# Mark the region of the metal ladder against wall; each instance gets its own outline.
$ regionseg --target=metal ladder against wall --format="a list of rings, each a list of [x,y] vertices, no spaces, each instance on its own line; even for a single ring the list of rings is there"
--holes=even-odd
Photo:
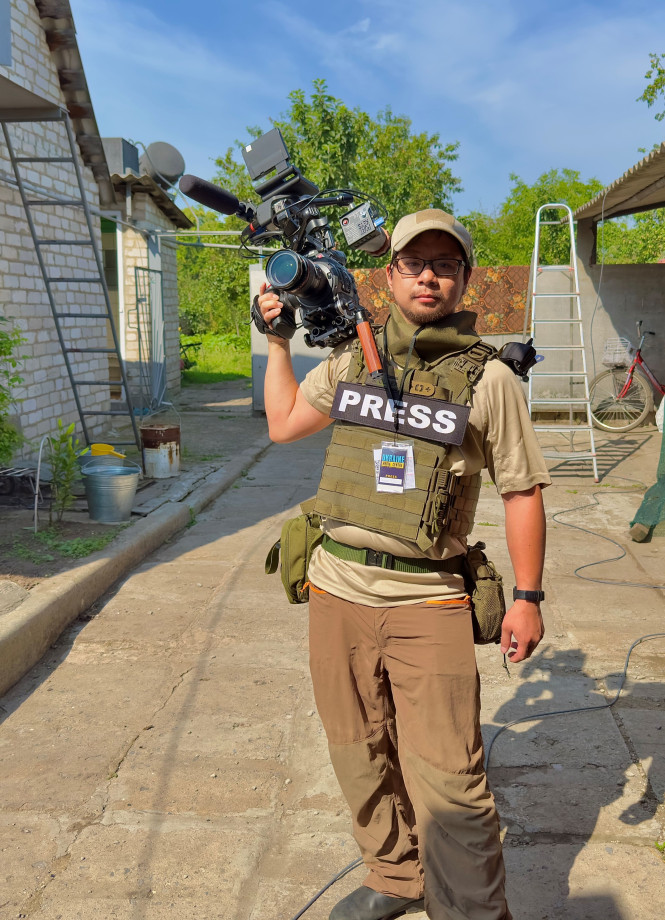
[[[92,443],[86,419],[93,417],[124,417],[131,427],[134,440],[115,440],[115,446],[136,445],[140,450],[140,437],[135,417],[99,247],[95,235],[92,217],[85,190],[83,176],[77,153],[77,144],[68,113],[64,109],[55,113],[36,118],[30,115],[23,117],[3,114],[0,120],[10,160],[32,238],[81,425],[86,445]],[[52,122],[61,124],[65,133],[69,155],[57,156],[18,156],[15,151],[8,125],[19,123]],[[54,195],[42,198],[30,198],[20,168],[39,163],[61,165],[68,164],[74,168],[78,190],[71,198],[61,198]],[[80,208],[84,215],[87,232],[75,237],[48,238],[40,236],[33,212],[37,208]],[[62,322],[67,319],[99,319],[105,322],[107,347],[92,347],[74,344],[66,339],[67,327]],[[95,269],[92,274],[83,275],[77,272],[55,271],[47,255],[62,246],[93,250]],[[93,379],[78,376],[71,355],[86,354],[116,355],[119,379]],[[74,312],[58,303],[69,286],[86,283],[98,286],[103,296],[104,309]],[[80,387],[120,387],[122,408],[85,409],[81,400]],[[75,335],[78,330],[75,326],[70,328]]]
[[[539,208],[536,215],[535,242],[532,263],[531,304],[531,333],[539,351],[552,359],[553,369],[547,370],[547,362],[535,366],[539,369],[529,375],[528,401],[531,418],[543,406],[568,407],[568,423],[557,425],[534,424],[535,430],[566,435],[569,443],[569,451],[543,450],[545,458],[565,461],[590,460],[593,468],[594,482],[599,482],[597,459],[591,413],[589,387],[581,307],[573,218],[571,209],[563,203],[547,203]],[[553,266],[541,264],[541,227],[567,224],[570,241],[570,264]],[[554,272],[567,272],[569,290],[565,292],[551,290],[556,285],[548,284],[547,279],[552,279]],[[565,396],[555,389],[555,395],[541,395],[543,378],[547,378],[554,383],[555,388],[564,384]],[[575,435],[584,435],[588,440],[588,450],[575,450],[574,445]],[[556,210],[565,212],[565,216],[554,219],[542,215]],[[575,423],[574,414],[576,410],[586,416],[586,422]],[[539,331],[543,333],[549,343],[556,340],[556,344],[541,344],[538,340]]]

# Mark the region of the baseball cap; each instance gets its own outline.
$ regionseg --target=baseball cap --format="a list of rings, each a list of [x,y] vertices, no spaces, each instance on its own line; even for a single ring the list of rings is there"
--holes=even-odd
[[[391,236],[391,256],[398,252],[416,237],[422,233],[431,230],[436,230],[444,232],[455,238],[461,245],[469,265],[472,261],[473,244],[471,236],[467,229],[452,215],[440,209],[426,209],[405,216],[399,220]]]

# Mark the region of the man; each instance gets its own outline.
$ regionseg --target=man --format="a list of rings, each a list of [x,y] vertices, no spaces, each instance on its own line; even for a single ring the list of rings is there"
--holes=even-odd
[[[369,872],[362,886],[334,906],[330,920],[381,920],[424,908],[433,920],[508,920],[498,820],[485,775],[479,721],[479,683],[475,661],[471,614],[460,565],[479,492],[480,469],[487,467],[504,501],[506,539],[520,596],[505,615],[499,648],[517,663],[529,657],[544,635],[539,605],[546,529],[540,488],[550,482],[516,377],[474,334],[475,314],[456,310],[470,280],[472,240],[464,226],[445,212],[433,209],[402,217],[394,230],[387,278],[395,302],[379,342],[387,372],[383,383],[404,406],[410,393],[452,395],[452,403],[472,405],[460,446],[440,445],[401,432],[393,438],[415,462],[415,482],[429,482],[422,469],[431,461],[438,477],[436,495],[426,483],[425,502],[410,518],[406,510],[418,490],[408,488],[404,471],[392,491],[380,491],[378,468],[389,432],[337,422],[317,496],[317,509],[324,514],[324,541],[312,557],[310,568],[310,659],[315,695],[338,781],[352,811],[354,834]],[[342,344],[298,386],[293,374],[288,342],[270,335],[264,404],[273,441],[290,442],[325,428],[332,421],[329,415],[338,381],[367,381],[360,352],[353,342]],[[268,325],[282,308],[276,294],[263,288],[257,303]]]

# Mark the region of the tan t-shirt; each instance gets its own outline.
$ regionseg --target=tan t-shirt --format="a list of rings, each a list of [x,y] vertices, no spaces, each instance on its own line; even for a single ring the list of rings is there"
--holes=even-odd
[[[450,448],[451,469],[456,475],[465,476],[479,472],[486,467],[500,494],[527,490],[536,485],[547,485],[551,481],[531,421],[522,389],[514,373],[499,360],[489,360],[475,389],[469,420],[462,444]],[[348,600],[374,607],[392,606],[432,600],[446,600],[464,596],[462,577],[441,572],[421,573],[404,573],[342,560],[317,547],[310,562],[309,577],[312,585]],[[362,548],[368,548],[407,557],[447,558],[466,552],[466,540],[443,532],[425,555],[415,544],[328,518],[324,522],[324,532],[339,542]],[[326,414],[330,412],[337,383],[345,379],[351,359],[351,342],[337,347],[326,360],[308,373],[300,388],[304,397],[314,408]]]

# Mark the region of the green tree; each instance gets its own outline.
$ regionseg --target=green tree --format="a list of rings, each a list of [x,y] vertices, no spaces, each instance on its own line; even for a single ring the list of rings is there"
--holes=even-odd
[[[204,248],[194,237],[181,237],[182,245],[178,247],[178,278],[181,328],[184,334],[219,333],[231,333],[248,339],[247,306],[249,301],[248,260],[240,257],[236,249],[222,249]],[[188,215],[194,220],[198,219],[198,230],[237,230],[246,225],[237,218],[220,218],[214,213],[199,207],[189,210]],[[238,243],[238,237],[219,236],[211,237],[204,236],[199,240],[232,245]]]
[[[473,235],[476,258],[479,265],[528,265],[531,261],[535,239],[535,217],[539,208],[548,203],[564,203],[574,210],[597,195],[603,185],[596,179],[582,180],[579,172],[568,169],[553,169],[543,174],[530,186],[515,174],[511,174],[512,189],[506,199],[493,215],[475,211],[461,218]],[[569,260],[569,233],[566,225],[541,227],[541,264],[566,264]],[[544,211],[540,218],[558,220],[565,214],[560,210]]]
[[[638,97],[637,101],[645,101],[650,108],[657,102],[659,97],[665,97],[665,54],[650,53],[650,67],[645,75],[645,79],[650,81],[642,94]],[[665,119],[665,107],[663,111],[655,113],[655,118],[660,121]]]
[[[665,207],[636,214],[629,218],[605,221],[598,229],[597,238],[597,259],[609,264],[629,264],[657,262],[665,258]]]
[[[328,93],[325,80],[315,80],[310,98],[300,89],[289,94],[291,105],[286,117],[273,122],[280,130],[295,163],[307,177],[322,189],[339,187],[356,189],[372,194],[387,210],[389,230],[406,213],[430,207],[453,211],[453,194],[460,189],[460,180],[453,175],[450,165],[458,158],[458,143],[442,143],[439,134],[413,133],[411,120],[386,108],[374,118],[359,109],[350,109],[340,100]],[[376,264],[376,260],[361,251],[350,251],[346,248],[350,266],[362,267]],[[339,245],[343,247],[343,235],[336,233]]]
[[[354,188],[372,195],[386,208],[389,230],[403,214],[428,207],[439,207],[452,211],[454,193],[460,189],[460,180],[453,175],[451,165],[457,158],[457,143],[443,143],[438,134],[414,133],[410,119],[385,109],[373,117],[358,108],[352,109],[328,92],[325,80],[315,80],[310,97],[301,89],[289,94],[290,107],[284,116],[272,122],[282,133],[293,162],[318,188]],[[183,330],[196,333],[205,331],[234,332],[239,323],[246,322],[248,299],[248,263],[237,255],[191,248],[179,251],[179,280]],[[213,181],[244,201],[259,202],[239,153],[239,144],[215,160],[217,168]],[[361,252],[348,250],[336,223],[343,210],[325,209],[340,247],[346,251],[350,268],[378,264],[375,259]],[[236,217],[222,219],[202,210],[196,212],[202,229],[241,229],[246,225]],[[259,136],[270,128],[247,128],[248,140]]]

